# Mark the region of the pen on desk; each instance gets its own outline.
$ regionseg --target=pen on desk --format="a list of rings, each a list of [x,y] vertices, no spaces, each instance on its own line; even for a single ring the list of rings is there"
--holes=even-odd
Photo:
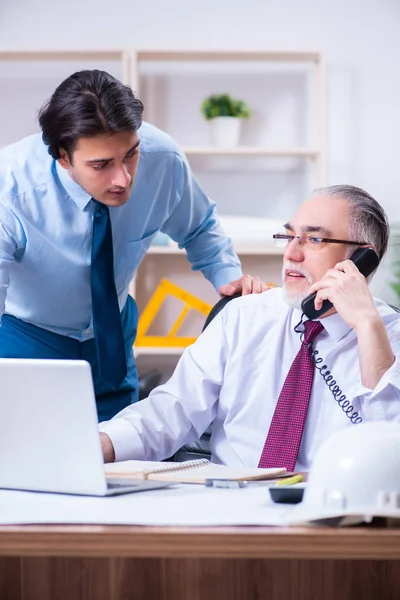
[[[224,488],[241,488],[246,486],[247,482],[242,480],[237,480],[218,478],[211,478],[205,480],[205,487]]]
[[[276,486],[287,485],[292,485],[300,482],[304,480],[304,478],[302,475],[298,474],[290,477],[281,479],[275,483]]]

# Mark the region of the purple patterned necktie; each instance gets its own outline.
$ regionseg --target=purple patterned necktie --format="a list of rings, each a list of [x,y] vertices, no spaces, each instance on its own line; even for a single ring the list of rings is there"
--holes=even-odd
[[[307,414],[309,401],[312,387],[315,368],[311,358],[308,346],[323,329],[323,325],[318,321],[308,321],[304,322],[305,332],[301,347],[292,364],[281,391],[274,413],[258,466],[262,468],[277,467],[285,467],[289,472],[294,470],[300,445]]]

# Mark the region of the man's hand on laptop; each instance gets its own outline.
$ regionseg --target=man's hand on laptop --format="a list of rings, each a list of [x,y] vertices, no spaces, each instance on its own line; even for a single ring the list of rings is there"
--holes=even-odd
[[[100,436],[101,444],[102,449],[105,463],[114,462],[115,460],[115,454],[113,445],[110,438],[106,433],[102,432],[100,432]]]

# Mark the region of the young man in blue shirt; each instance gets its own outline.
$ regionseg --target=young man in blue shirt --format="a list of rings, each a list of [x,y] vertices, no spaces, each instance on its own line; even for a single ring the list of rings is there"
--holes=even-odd
[[[162,230],[185,249],[194,270],[200,270],[222,295],[258,293],[267,288],[259,279],[242,275],[240,264],[230,241],[220,229],[214,206],[194,178],[183,154],[169,136],[142,120],[143,105],[131,90],[106,72],[95,70],[77,72],[61,83],[38,116],[42,134],[33,135],[0,151],[0,291],[0,357],[72,359],[87,359],[92,367],[99,416],[101,420],[110,418],[124,407],[137,400],[137,376],[132,347],[136,334],[138,315],[135,300],[128,295],[128,287],[155,234]]]

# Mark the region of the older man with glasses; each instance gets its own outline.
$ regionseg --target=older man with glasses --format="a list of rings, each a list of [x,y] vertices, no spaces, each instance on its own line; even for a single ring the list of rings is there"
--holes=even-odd
[[[334,431],[368,421],[399,419],[400,412],[400,314],[382,301],[372,297],[367,280],[349,258],[358,247],[371,247],[381,260],[387,249],[389,230],[387,218],[382,208],[366,191],[350,186],[335,186],[316,190],[283,227],[285,231],[272,236],[278,244],[284,244],[283,285],[259,295],[242,297],[230,302],[192,346],[186,350],[170,380],[152,392],[149,398],[124,410],[100,426],[105,461],[132,459],[160,460],[172,455],[183,445],[199,438],[209,424],[214,422],[210,445],[213,462],[235,466],[285,467],[289,470],[308,470],[319,446]],[[320,308],[324,300],[332,301],[333,307],[315,321],[307,319],[301,309],[301,302],[311,293],[316,293],[315,308]]]

